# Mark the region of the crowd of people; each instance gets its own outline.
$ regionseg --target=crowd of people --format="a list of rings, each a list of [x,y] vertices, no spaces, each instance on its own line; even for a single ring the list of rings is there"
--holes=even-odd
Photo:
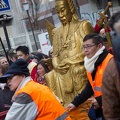
[[[29,51],[28,47],[24,46],[20,46],[15,49],[10,49],[12,50],[7,51],[7,56],[8,54],[9,62],[7,59],[4,55],[1,55],[0,60],[0,76],[2,76],[10,69],[14,62],[15,63],[20,59],[24,59],[22,60],[26,61],[26,70],[28,67],[30,75],[29,73],[27,76],[31,76],[31,79],[36,82],[40,84],[46,85],[45,76],[45,74],[49,72],[51,68],[47,61],[49,59],[51,59],[51,55],[46,55],[41,52],[29,53]],[[5,117],[5,116],[12,104],[12,98],[15,93],[15,91],[10,89],[8,83],[4,83],[4,78],[3,81],[0,82],[0,117],[1,115],[0,120]],[[19,75],[17,68],[14,67],[14,72],[12,72],[16,75],[17,74]],[[23,68],[20,74],[23,74],[24,69]],[[21,65],[20,65],[20,68],[22,64],[21,62],[23,61],[20,61]],[[52,48],[51,51],[52,53]],[[18,67],[19,67],[19,66],[15,66]]]
[[[108,46],[107,38],[105,32],[107,30],[103,29],[98,33],[90,33],[84,36],[82,40],[83,43],[82,46],[76,45],[78,50],[75,55],[76,59],[72,58],[67,52],[66,54],[66,49],[68,49],[72,46],[74,50],[75,45],[68,43],[64,43],[62,47],[57,45],[58,49],[54,49],[54,46],[49,52],[49,56],[43,54],[40,50],[36,52],[29,53],[29,48],[26,46],[19,46],[15,49],[12,49],[7,52],[8,60],[5,56],[1,55],[0,58],[0,119],[4,119],[3,116],[7,120],[69,120],[73,119],[69,117],[68,113],[73,110],[86,101],[90,101],[92,103],[88,113],[90,120],[120,120],[120,79],[119,68],[120,70],[119,61],[119,52],[117,48],[114,44],[115,40],[119,40],[120,26],[120,12],[116,12],[110,19],[109,26],[111,30],[115,32],[114,37],[113,35],[112,40],[113,48]],[[86,85],[76,97],[64,108],[61,101],[62,101],[50,88],[47,84],[45,75],[51,72],[55,66],[58,61],[58,58],[61,57],[62,63],[57,66],[54,72],[55,75],[59,75],[55,78],[55,76],[52,80],[59,80],[63,81],[61,83],[69,84],[63,80],[67,78],[71,78],[68,80],[71,81],[74,79],[78,79],[79,80],[78,76],[70,77],[70,76],[77,75],[79,68],[77,67],[82,67],[78,63],[83,63],[76,60],[79,57],[81,61],[81,57],[84,54],[78,53],[80,46],[85,55],[84,59],[84,65],[86,72],[87,76],[87,80]],[[56,32],[55,37],[57,38],[60,33]],[[72,71],[73,74],[69,74],[69,77],[65,76]],[[71,86],[67,85],[66,88],[62,88],[65,90]],[[78,91],[74,88],[75,93]],[[67,25],[63,22],[63,26]],[[90,25],[87,22],[86,25]],[[74,32],[78,33],[78,30]],[[52,43],[56,45],[58,43]],[[56,82],[54,86],[56,88]],[[60,51],[58,50],[60,47]],[[70,95],[70,99],[72,98]],[[61,56],[57,55],[60,54]]]

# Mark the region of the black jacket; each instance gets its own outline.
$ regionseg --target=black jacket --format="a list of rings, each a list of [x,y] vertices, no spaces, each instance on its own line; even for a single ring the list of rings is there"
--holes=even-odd
[[[12,103],[11,101],[13,94],[14,96],[14,92],[10,91],[10,90],[7,86],[3,89],[5,90],[0,89],[0,112],[7,110],[11,107],[9,106],[13,104]],[[6,106],[5,107],[5,105],[6,105]]]

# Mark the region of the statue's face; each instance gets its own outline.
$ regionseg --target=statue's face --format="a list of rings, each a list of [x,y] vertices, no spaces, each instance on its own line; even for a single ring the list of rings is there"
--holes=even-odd
[[[71,21],[72,19],[72,14],[71,14],[69,6],[67,5],[59,4],[61,5],[58,5],[56,6],[56,10],[58,14],[58,16],[62,24],[65,25]]]

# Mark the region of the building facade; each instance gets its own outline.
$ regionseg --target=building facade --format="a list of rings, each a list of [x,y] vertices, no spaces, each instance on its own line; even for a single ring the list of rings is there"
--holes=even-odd
[[[0,7],[0,15],[6,14],[12,16],[12,20],[8,22],[6,22],[6,27],[8,32],[9,40],[10,38],[10,43],[12,48],[15,48],[20,45],[24,45],[28,46],[31,52],[36,50],[34,39],[32,34],[30,25],[28,17],[26,12],[23,8],[22,4],[25,2],[28,2],[30,6],[30,8],[29,10],[31,22],[33,27],[38,46],[40,49],[40,45],[38,35],[44,33],[42,32],[46,32],[45,19],[49,20],[55,27],[58,27],[60,24],[55,8],[55,1],[53,0],[1,0],[6,3],[9,2],[10,8],[9,10],[2,10],[2,7]],[[80,19],[84,19],[88,20],[92,23],[93,27],[96,23],[96,21],[99,17],[98,13],[102,11],[103,11],[109,0],[74,0],[76,6],[79,14],[80,14]],[[110,9],[110,13],[112,16],[112,14],[120,9],[120,4],[119,0],[111,0],[111,1],[113,5]],[[0,22],[0,35],[4,44],[6,48],[7,50],[8,48],[7,43],[3,28],[2,22]],[[4,52],[3,51],[1,44],[0,47],[0,53]],[[1,2],[0,5],[2,4]]]

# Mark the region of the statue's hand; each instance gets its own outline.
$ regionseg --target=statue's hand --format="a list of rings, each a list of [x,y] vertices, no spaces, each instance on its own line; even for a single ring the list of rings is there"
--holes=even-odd
[[[69,69],[69,65],[65,65],[59,64],[57,68],[57,71],[61,74],[66,74]]]

